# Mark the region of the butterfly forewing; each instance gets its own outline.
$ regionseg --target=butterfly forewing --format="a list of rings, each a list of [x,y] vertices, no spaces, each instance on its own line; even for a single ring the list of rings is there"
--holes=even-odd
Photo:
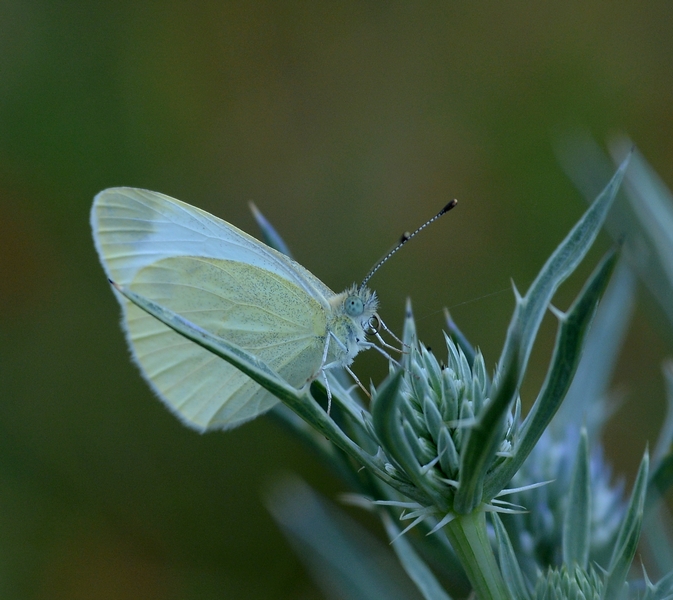
[[[91,218],[95,243],[109,278],[121,285],[127,285],[140,269],[161,259],[176,256],[198,256],[233,260],[271,271],[294,283],[324,305],[334,293],[317,278],[296,262],[267,246],[230,224],[202,210],[157,192],[133,188],[111,188],[98,194],[94,201]]]
[[[96,244],[109,277],[254,354],[298,388],[319,374],[325,340],[329,296],[335,295],[307,270],[232,226],[200,210],[157,193],[125,188],[104,191],[96,197],[92,214]],[[124,309],[125,328],[134,355],[149,383],[170,408],[189,424],[199,429],[236,426],[271,408],[276,399],[231,365],[174,332],[117,294]]]

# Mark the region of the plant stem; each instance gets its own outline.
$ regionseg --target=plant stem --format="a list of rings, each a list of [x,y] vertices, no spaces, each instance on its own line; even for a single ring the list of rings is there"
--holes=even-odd
[[[450,541],[468,577],[479,600],[508,600],[509,596],[487,536],[485,513],[480,510],[475,510],[469,514],[457,516],[445,528]]]

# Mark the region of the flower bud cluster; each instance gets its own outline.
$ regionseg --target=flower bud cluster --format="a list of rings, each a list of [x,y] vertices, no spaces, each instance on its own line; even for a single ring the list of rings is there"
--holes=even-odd
[[[586,571],[577,567],[568,567],[564,565],[558,569],[550,569],[544,574],[539,577],[536,584],[534,596],[535,600],[551,600],[564,599],[585,600],[602,600],[604,583],[600,576],[592,569]]]
[[[578,444],[576,431],[567,430],[563,438],[555,438],[546,431],[510,485],[520,490],[510,497],[511,503],[528,508],[525,512],[503,516],[503,522],[516,549],[520,565],[524,571],[531,575],[545,565],[560,565],[563,559],[561,551],[564,519],[567,511],[572,509],[568,505],[568,497]],[[598,450],[592,454],[590,467],[591,487],[591,541],[590,558],[601,565],[609,561],[613,543],[623,519],[626,508],[624,497],[624,481],[611,484],[611,470]],[[549,482],[543,486],[533,486],[538,482]]]
[[[399,407],[401,427],[407,444],[412,451],[423,478],[423,487],[432,489],[434,498],[440,496],[447,511],[451,510],[453,496],[460,483],[462,461],[471,428],[475,426],[483,409],[488,405],[491,386],[481,353],[476,352],[472,363],[450,337],[445,335],[448,353],[447,364],[440,364],[435,355],[430,349],[416,343],[411,345],[404,364],[405,372],[400,390],[401,400]],[[500,447],[501,453],[506,453],[511,448],[513,429],[510,425],[504,435]]]

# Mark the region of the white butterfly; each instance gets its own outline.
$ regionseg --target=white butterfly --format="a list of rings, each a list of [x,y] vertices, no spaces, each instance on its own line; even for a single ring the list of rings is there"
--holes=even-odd
[[[374,347],[388,354],[365,337],[372,333],[386,347],[378,332],[382,323],[377,315],[378,298],[364,284],[336,294],[299,264],[215,216],[157,192],[131,188],[111,188],[96,195],[90,216],[95,244],[106,273],[109,279],[183,316],[187,320],[255,355],[294,387],[301,388],[334,366],[348,367],[360,350]],[[123,324],[132,354],[154,392],[187,424],[199,430],[235,427],[270,409],[278,400],[230,364],[178,334],[115,292],[123,311]]]

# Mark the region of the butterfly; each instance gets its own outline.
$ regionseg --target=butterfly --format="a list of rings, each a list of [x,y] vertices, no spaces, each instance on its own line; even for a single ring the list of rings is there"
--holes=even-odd
[[[157,192],[133,188],[110,188],[97,194],[90,214],[94,243],[109,280],[177,313],[194,324],[258,357],[290,384],[300,389],[322,375],[330,395],[326,370],[344,366],[359,382],[349,367],[358,352],[373,347],[390,357],[379,345],[391,348],[378,333],[381,327],[389,331],[377,314],[378,299],[365,284],[377,268],[415,233],[408,236],[373,269],[363,283],[337,294],[301,265],[230,224],[202,210]],[[278,400],[237,368],[175,332],[115,291],[122,308],[122,324],[134,359],[148,383],[161,400],[188,425],[199,430],[233,428],[271,409]],[[370,341],[367,336],[375,336],[380,345]]]

